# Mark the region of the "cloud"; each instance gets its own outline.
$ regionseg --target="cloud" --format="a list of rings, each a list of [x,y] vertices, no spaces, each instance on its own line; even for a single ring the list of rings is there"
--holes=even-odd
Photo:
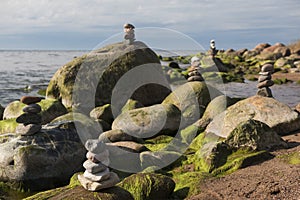
[[[52,0],[7,0],[1,2],[0,13],[0,22],[2,38],[6,36],[15,37],[24,34],[71,32],[82,33],[85,35],[95,33],[104,36],[111,35],[122,31],[122,25],[126,22],[132,22],[138,27],[160,27],[173,29],[191,35],[219,32],[226,32],[230,31],[234,32],[260,29],[265,30],[275,30],[290,29],[299,31],[300,5],[297,0],[287,0],[283,1],[277,0],[254,0],[250,1],[238,0],[225,1],[221,0],[191,0],[187,1],[177,0],[171,0],[167,1],[159,0],[151,0],[146,1],[142,0],[117,0],[113,1],[109,0],[74,0],[70,1]]]

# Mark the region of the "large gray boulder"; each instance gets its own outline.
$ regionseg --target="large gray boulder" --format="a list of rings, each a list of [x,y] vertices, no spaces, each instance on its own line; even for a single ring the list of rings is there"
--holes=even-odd
[[[213,87],[203,82],[193,81],[195,82],[188,82],[182,85],[177,88],[168,96],[166,98],[161,104],[173,104],[178,107],[182,114],[183,122],[185,126],[189,125],[193,123],[197,120],[200,119],[204,112],[206,107],[212,99],[223,94],[220,91]]]
[[[117,114],[125,104],[129,98],[137,100],[144,105],[151,105],[160,102],[171,92],[165,84],[167,83],[163,75],[159,59],[155,53],[143,43],[137,41],[130,45],[122,43],[115,43],[93,51],[86,55],[76,58],[59,69],[52,78],[48,86],[46,93],[47,98],[61,99],[62,103],[67,107],[74,105],[84,107],[89,113],[94,107],[111,103],[113,91],[118,95],[113,106],[117,106]],[[115,87],[118,82],[121,78],[126,84],[122,83]],[[129,77],[128,81],[125,80]]]
[[[76,172],[82,169],[82,164],[85,159],[85,155],[86,151],[78,135],[77,134],[73,123],[68,123],[55,126],[46,126],[39,132],[32,136],[17,136],[14,134],[4,134],[0,135],[0,171],[0,181],[10,183],[19,189],[34,191],[46,190],[67,184],[72,175]]]
[[[172,104],[158,104],[152,106],[135,109],[126,111],[120,114],[114,121],[112,125],[112,130],[121,130],[126,133],[130,135],[134,136],[138,138],[147,138],[152,137],[156,135],[163,134],[173,134],[178,130],[180,123],[181,118],[181,114],[177,107]]]
[[[237,125],[250,119],[253,119],[265,123],[280,135],[284,135],[296,130],[300,130],[300,119],[299,114],[293,110],[287,105],[280,102],[273,98],[264,97],[260,96],[255,96],[242,100],[231,106],[225,111],[215,117],[212,121],[207,127],[205,131],[212,133],[221,137],[226,138],[232,131]]]

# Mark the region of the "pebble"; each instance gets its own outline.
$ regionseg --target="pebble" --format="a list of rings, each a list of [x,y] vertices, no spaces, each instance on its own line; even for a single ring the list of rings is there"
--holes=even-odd
[[[269,87],[275,84],[274,83],[272,80],[268,80],[258,83],[257,88],[261,89],[261,88],[265,87]]]
[[[204,81],[203,77],[201,76],[192,76],[188,78],[188,82],[195,81]]]
[[[41,101],[42,99],[41,97],[31,96],[24,96],[22,97],[21,97],[20,101],[23,103],[28,105],[31,104],[37,103]]]
[[[110,172],[108,168],[107,169],[101,172],[100,172],[93,174],[87,171],[84,172],[83,176],[87,179],[94,182],[99,182],[109,179],[110,175]]]
[[[259,75],[266,76],[271,76],[271,72],[259,72]]]
[[[23,108],[23,112],[28,113],[34,113],[36,114],[41,112],[41,106],[37,104],[32,104],[28,105]]]
[[[112,187],[117,184],[120,180],[118,176],[118,175],[113,172],[110,172],[110,176],[109,179],[105,180],[101,182],[94,182],[89,180],[85,178],[82,174],[78,175],[78,179],[81,184],[86,190],[91,191],[99,191],[99,190]]]
[[[262,76],[262,75],[258,77],[258,82],[262,82],[267,80],[271,80],[271,75],[266,76]]]
[[[42,121],[41,116],[39,114],[29,113],[25,113],[21,114],[18,118],[17,116],[16,121],[18,123],[23,123],[24,125],[33,124],[40,124]]]
[[[33,135],[41,130],[42,126],[39,124],[29,124],[25,126],[24,124],[19,124],[16,128],[16,133],[21,135],[28,136]]]
[[[103,163],[107,163],[109,160],[109,151],[107,150],[106,150],[101,153],[97,154],[91,153],[93,152],[88,151],[86,155],[86,158],[92,161],[92,162],[99,163],[99,162]]]
[[[273,97],[271,89],[267,87],[263,87],[265,88],[262,88],[257,91],[257,95],[265,97]]]
[[[86,160],[83,164],[83,166],[88,172],[93,174],[98,173],[105,170],[106,168],[107,170],[107,165],[105,165],[102,163],[95,163],[90,160]]]
[[[103,142],[97,139],[91,139],[87,140],[85,144],[85,148],[89,151],[95,154],[97,154],[103,152],[105,150],[106,144]]]
[[[269,72],[273,73],[274,72],[274,68],[272,64],[266,64],[262,66],[261,71],[262,72]]]

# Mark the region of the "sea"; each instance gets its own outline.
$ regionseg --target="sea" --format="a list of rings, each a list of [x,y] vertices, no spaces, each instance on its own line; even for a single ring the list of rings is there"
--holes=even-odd
[[[8,105],[12,101],[20,99],[23,95],[39,95],[38,92],[46,89],[50,80],[58,69],[73,59],[89,52],[88,50],[11,50],[0,50],[0,104],[4,107]],[[292,107],[295,107],[300,101],[300,84],[290,83],[289,84],[275,85],[271,87],[274,97]],[[257,89],[256,86],[256,82],[246,80],[245,83],[230,83],[222,84],[222,90],[227,96],[245,98],[256,94]],[[189,55],[197,52],[189,51],[172,51],[179,55]],[[172,56],[168,52],[164,52],[156,50],[157,55]]]

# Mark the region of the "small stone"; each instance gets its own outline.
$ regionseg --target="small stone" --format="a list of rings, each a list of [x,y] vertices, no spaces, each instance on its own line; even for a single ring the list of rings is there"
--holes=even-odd
[[[269,72],[273,73],[274,72],[274,68],[272,64],[266,64],[262,66],[261,71],[262,72]]]
[[[106,150],[101,153],[97,154],[91,153],[93,152],[88,151],[86,155],[86,158],[92,161],[92,162],[99,163],[99,162],[103,163],[107,163],[109,160],[109,151],[107,150]]]
[[[189,77],[194,76],[200,76],[200,73],[196,70],[194,71],[192,71],[188,73],[188,76],[191,76]]]
[[[116,142],[121,141],[135,141],[137,142],[141,140],[135,137],[128,134],[127,134],[121,130],[115,129],[117,130],[111,130],[104,132],[100,134],[98,139],[103,142],[106,143]]]
[[[16,120],[17,123],[23,123],[24,125],[33,124],[40,124],[42,121],[41,116],[39,114],[29,113],[23,113],[23,114],[19,116]]]
[[[106,146],[106,144],[101,141],[100,141],[96,139],[90,139],[88,140],[87,140],[85,144],[85,148],[89,151],[95,154],[98,154],[104,151]]]
[[[262,76],[263,75],[259,76],[258,81],[259,83],[267,80],[271,80],[272,77],[270,76],[272,75]]]
[[[204,79],[200,76],[192,76],[188,78],[188,82],[197,81],[204,81]]]
[[[107,167],[107,169],[101,172],[93,174],[87,171],[85,171],[83,175],[85,178],[94,182],[99,182],[109,179],[110,175],[109,169]]]
[[[259,72],[259,75],[266,76],[271,76],[271,72]]]
[[[263,87],[265,88],[262,88],[257,91],[257,95],[265,97],[273,97],[271,89],[267,87]]]
[[[25,126],[24,124],[19,124],[16,128],[16,133],[21,135],[28,136],[33,135],[41,130],[42,126],[39,124],[29,124]]]
[[[100,182],[94,182],[89,180],[85,178],[82,174],[78,175],[78,179],[81,184],[86,190],[91,191],[99,191],[99,190],[112,187],[117,184],[120,180],[118,176],[118,175],[113,172],[110,172],[110,178],[99,183]]]
[[[37,113],[41,112],[41,106],[37,104],[29,104],[31,105],[27,105],[27,106],[23,108],[23,112],[28,113],[33,113],[37,114]]]
[[[274,83],[272,80],[268,80],[258,83],[257,88],[261,89],[261,88],[265,87],[269,87],[275,84]]]
[[[143,145],[132,141],[121,141],[119,142],[109,143],[108,146],[116,146],[121,148],[130,152],[139,153],[144,151],[148,151],[150,150]]]
[[[107,169],[107,166],[102,163],[95,163],[90,160],[86,160],[83,164],[83,166],[88,172],[93,174],[101,172]]]
[[[41,101],[42,99],[41,97],[31,96],[23,96],[20,100],[21,102],[28,105],[31,104],[37,103]]]

